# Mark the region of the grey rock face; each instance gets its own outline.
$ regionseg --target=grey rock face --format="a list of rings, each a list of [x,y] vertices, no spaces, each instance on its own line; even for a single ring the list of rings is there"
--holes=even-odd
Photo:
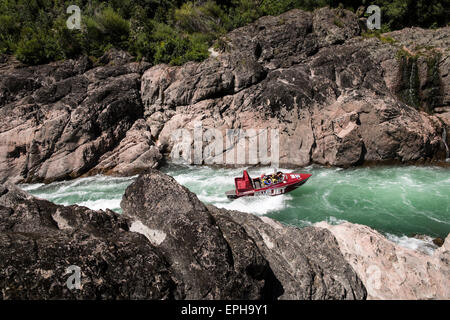
[[[165,299],[176,298],[180,295],[170,273],[170,267],[157,248],[151,245],[144,236],[129,231],[128,222],[125,218],[110,211],[93,211],[83,207],[74,206],[66,207],[55,205],[47,201],[36,199],[9,184],[0,188],[0,285],[2,289],[1,299]],[[73,272],[66,273],[66,269],[71,266],[78,266],[81,272],[81,289],[68,290],[67,281]]]
[[[164,253],[175,272],[178,283],[184,284],[184,290],[187,299],[210,299],[239,298],[246,297],[252,299],[257,299],[268,293],[267,298],[275,298],[272,292],[265,293],[263,288],[272,282],[276,282],[267,262],[252,241],[241,229],[238,225],[234,225],[235,236],[240,238],[246,250],[235,251],[230,245],[214,218],[204,205],[198,200],[196,196],[184,187],[176,183],[174,179],[153,169],[150,174],[140,176],[126,191],[121,204],[124,214],[142,223],[150,235],[154,235],[152,239]]]
[[[244,229],[247,235],[252,238],[263,255],[269,263],[276,277],[280,282],[281,295],[279,299],[291,300],[304,299],[322,300],[327,299],[363,299],[367,296],[364,286],[351,267],[343,261],[343,257],[335,238],[328,232],[323,232],[319,229],[311,227],[301,229],[283,225],[267,217],[259,217],[235,211],[220,210],[214,207],[208,207],[221,227],[225,221],[233,221]]]
[[[368,294],[368,299],[387,300],[428,300],[433,299],[446,300],[450,299],[450,235],[447,236],[441,247],[436,249],[432,255],[422,252],[402,247],[390,241],[384,236],[367,226],[348,223],[337,225],[330,225],[325,222],[320,222],[314,226],[330,230],[336,238],[340,248],[345,258],[352,266],[366,286]]]
[[[9,180],[13,182],[51,181],[78,177],[91,171],[95,173],[130,174],[155,165],[160,157],[159,152],[148,135],[148,128],[143,123],[135,123],[144,115],[139,93],[141,73],[150,65],[143,63],[132,63],[125,53],[113,51],[101,59],[106,65],[93,68],[87,57],[76,61],[69,60],[40,66],[2,70],[0,105],[0,181]]]
[[[435,30],[407,29],[385,35],[382,39],[362,37],[357,17],[348,11],[324,8],[313,13],[293,10],[277,17],[263,17],[251,25],[233,31],[221,40],[222,49],[202,63],[189,63],[180,67],[158,65],[146,71],[142,80],[141,93],[146,116],[152,127],[152,134],[165,149],[170,150],[173,144],[171,136],[177,128],[193,129],[195,121],[202,121],[204,128],[212,127],[220,130],[278,128],[280,133],[280,164],[285,165],[305,165],[314,163],[344,166],[359,164],[365,161],[382,161],[391,160],[403,162],[442,158],[443,145],[441,137],[443,122],[437,117],[421,110],[432,112],[450,106],[446,95],[448,84],[448,44],[450,37],[450,28]],[[419,31],[422,38],[416,45],[427,44],[426,54],[414,45]],[[403,56],[404,52],[410,52],[411,57]],[[418,78],[418,84],[411,80]]]
[[[150,170],[147,174],[141,175],[126,191],[121,204],[124,214],[119,215],[110,211],[95,211],[76,206],[65,207],[35,198],[9,184],[0,186],[0,283],[3,299],[97,299],[340,299],[364,299],[366,295],[365,287],[339,251],[336,240],[329,231],[317,228],[300,229],[282,225],[270,219],[205,206],[190,191],[176,183],[174,179],[156,170]],[[71,264],[81,268],[81,290],[69,290],[65,284],[70,274],[64,274]]]

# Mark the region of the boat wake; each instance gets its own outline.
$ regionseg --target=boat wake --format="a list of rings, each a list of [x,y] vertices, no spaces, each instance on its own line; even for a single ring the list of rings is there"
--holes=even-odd
[[[234,177],[242,175],[243,170],[247,169],[251,176],[258,176],[262,173],[273,173],[273,168],[242,168],[231,169],[200,166],[172,166],[161,168],[166,173],[196,194],[201,201],[220,208],[267,216],[283,223],[300,227],[306,227],[321,221],[326,221],[331,224],[338,224],[345,221],[367,225],[385,234],[391,234],[392,241],[414,248],[419,242],[404,235],[425,234],[435,237],[445,237],[450,231],[450,170],[440,167],[385,167],[348,169],[315,167],[307,167],[300,170],[314,174],[312,178],[303,186],[287,194],[271,196],[245,197],[233,200],[228,199],[225,192],[234,188]],[[136,176],[123,178],[100,176],[46,184],[36,184],[22,185],[22,188],[36,196],[64,205],[78,204],[95,210],[108,209],[121,213],[120,203],[126,188],[135,180]],[[279,169],[290,172],[294,170]]]
[[[289,207],[289,201],[292,200],[292,196],[288,195],[281,195],[279,196],[267,196],[255,197],[239,198],[233,201],[228,201],[216,202],[213,204],[219,208],[223,208],[229,210],[233,210],[260,215],[265,215],[271,212],[285,209]]]

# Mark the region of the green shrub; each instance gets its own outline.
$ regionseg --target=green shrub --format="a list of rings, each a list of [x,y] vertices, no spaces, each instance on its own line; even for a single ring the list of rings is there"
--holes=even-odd
[[[17,21],[13,16],[5,15],[0,15],[0,53],[5,53],[9,54],[14,52],[16,48],[16,43],[19,37],[20,33],[20,26]]]
[[[150,39],[151,53],[155,64],[160,63],[167,63],[173,65],[180,65],[188,61],[201,61],[208,57],[208,36],[200,33],[190,34],[192,35],[181,34],[175,29],[160,23],[155,23],[154,30]]]
[[[254,21],[263,15],[263,11],[258,0],[233,0],[234,7],[230,8],[230,17],[232,21],[232,24],[234,28],[240,27],[250,23]]]
[[[446,12],[449,0],[371,0],[367,1],[345,0],[161,0],[6,0],[0,0],[0,53],[14,54],[22,61],[29,63],[40,63],[65,58],[74,58],[83,54],[90,56],[94,59],[99,57],[109,48],[114,47],[130,51],[139,59],[145,59],[153,63],[161,61],[174,64],[179,64],[189,60],[201,60],[208,56],[207,48],[229,31],[252,22],[264,15],[277,15],[294,8],[313,10],[324,6],[345,8],[354,11],[361,6],[378,5],[382,11],[382,29],[376,34],[368,34],[364,36],[376,36],[384,43],[394,43],[393,39],[379,35],[388,31],[410,26],[431,27],[435,28],[447,25],[450,17]],[[73,3],[81,8],[82,20],[82,30],[68,30],[65,25],[68,15],[65,10]],[[335,25],[342,27],[341,20],[335,19]],[[220,40],[215,44],[221,46]]]
[[[98,26],[102,32],[107,38],[108,42],[123,48],[126,48],[126,46],[130,30],[129,22],[123,18],[111,8],[106,8],[102,13],[97,19]]]
[[[16,56],[18,59],[20,61],[27,64],[40,64],[61,59],[63,58],[63,54],[58,43],[57,39],[51,34],[44,34],[41,32],[35,32],[30,29],[30,35],[28,38],[24,38],[18,43],[16,51]]]
[[[189,38],[189,47],[186,53],[184,54],[182,63],[189,61],[201,61],[205,59],[209,56],[208,49],[209,45],[208,38],[204,35],[200,33],[194,33]]]
[[[150,33],[143,31],[135,31],[131,37],[130,45],[129,49],[131,53],[135,55],[138,62],[144,58],[148,61],[153,61],[153,51],[151,45],[152,39],[151,41]]]
[[[261,4],[261,9],[264,15],[271,15],[275,16],[294,8],[298,6],[298,1],[292,0],[263,0]]]
[[[66,27],[66,21],[60,18],[55,21],[53,28],[56,34],[55,36],[58,43],[61,49],[64,58],[70,58],[68,59],[76,58],[84,52],[83,45],[83,35],[81,30],[71,30]]]
[[[187,39],[183,39],[179,34],[177,34],[176,30],[167,25],[160,23],[156,23],[154,31],[151,38],[151,45],[153,53],[153,59],[155,64],[160,63],[166,63],[177,64],[181,63],[180,58],[187,50]]]
[[[226,32],[227,28],[231,28],[231,24],[225,13],[214,1],[209,0],[201,6],[196,6],[193,2],[188,2],[182,5],[181,8],[175,10],[174,19],[177,27],[187,33],[196,33],[198,32],[208,34],[218,34]]]
[[[129,22],[121,17],[114,9],[107,7],[102,11],[100,15],[86,19],[87,36],[90,40],[94,41],[103,46],[110,44],[119,48],[127,49],[128,39],[130,31]]]

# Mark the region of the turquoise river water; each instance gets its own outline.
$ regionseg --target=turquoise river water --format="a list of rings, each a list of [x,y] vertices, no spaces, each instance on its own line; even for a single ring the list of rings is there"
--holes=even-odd
[[[346,221],[368,225],[399,242],[410,240],[410,236],[415,233],[428,235],[434,237],[445,237],[450,231],[450,169],[441,167],[410,166],[356,168],[352,169],[309,167],[294,171],[314,174],[307,183],[289,194],[272,197],[241,198],[233,201],[226,198],[225,191],[233,189],[234,177],[242,175],[243,168],[235,169],[170,165],[161,169],[196,194],[201,201],[223,208],[242,211],[259,215],[265,215],[284,223],[302,227],[324,220],[334,224]],[[78,204],[94,209],[110,209],[121,213],[120,200],[127,186],[133,182],[136,177],[123,178],[99,176],[85,178],[48,184],[34,184],[22,185],[22,188],[34,195],[63,205]],[[269,168],[249,168],[250,175],[257,176],[264,172],[269,173],[273,170]],[[280,169],[286,172],[293,171]]]

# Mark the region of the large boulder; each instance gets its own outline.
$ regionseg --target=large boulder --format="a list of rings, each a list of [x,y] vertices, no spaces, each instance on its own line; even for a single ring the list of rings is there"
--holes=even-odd
[[[284,226],[266,217],[261,218],[253,215],[220,209],[202,204],[192,192],[180,185],[173,178],[152,169],[148,174],[142,175],[126,190],[121,204],[124,214],[134,220],[132,227],[138,228],[148,235],[161,251],[165,253],[169,262],[184,285],[187,298],[218,298],[218,292],[232,291],[226,295],[242,295],[243,291],[252,298],[261,296],[261,290],[265,297],[284,299],[364,299],[366,292],[360,281],[348,264],[344,261],[334,237],[329,232],[314,228],[299,229],[294,227]],[[258,279],[265,279],[264,284],[254,285]]]
[[[260,217],[235,211],[220,210],[211,206],[209,208],[223,230],[230,220],[242,227],[245,231],[255,242],[262,254],[267,260],[281,285],[281,295],[278,299],[299,300],[311,299],[315,300],[334,299],[364,299],[366,295],[365,288],[350,266],[344,261],[338,245],[333,235],[318,228],[310,227],[300,229],[295,227],[287,226],[266,217]],[[240,239],[230,239],[231,243],[237,243]],[[225,232],[225,236],[231,231]]]
[[[129,217],[133,220],[131,230],[138,230],[147,236],[151,242],[163,252],[174,271],[179,283],[183,286],[187,299],[220,299],[231,298],[238,299],[244,297],[251,299],[261,298],[265,287],[271,282],[276,282],[266,261],[248,236],[235,224],[235,236],[241,238],[245,250],[233,251],[216,221],[204,205],[198,200],[196,196],[184,187],[176,183],[174,179],[153,169],[150,174],[141,175],[125,192],[121,205],[124,215]],[[268,298],[273,298],[275,294],[271,294]]]
[[[0,285],[2,289],[1,299],[170,299],[182,297],[170,272],[170,266],[157,248],[151,245],[144,236],[130,231],[127,219],[110,211],[93,211],[83,207],[74,206],[66,207],[53,204],[47,201],[34,198],[11,185],[0,185]],[[81,273],[81,289],[69,288],[67,283],[75,285],[75,281],[69,279],[75,270],[73,267],[78,267]]]

